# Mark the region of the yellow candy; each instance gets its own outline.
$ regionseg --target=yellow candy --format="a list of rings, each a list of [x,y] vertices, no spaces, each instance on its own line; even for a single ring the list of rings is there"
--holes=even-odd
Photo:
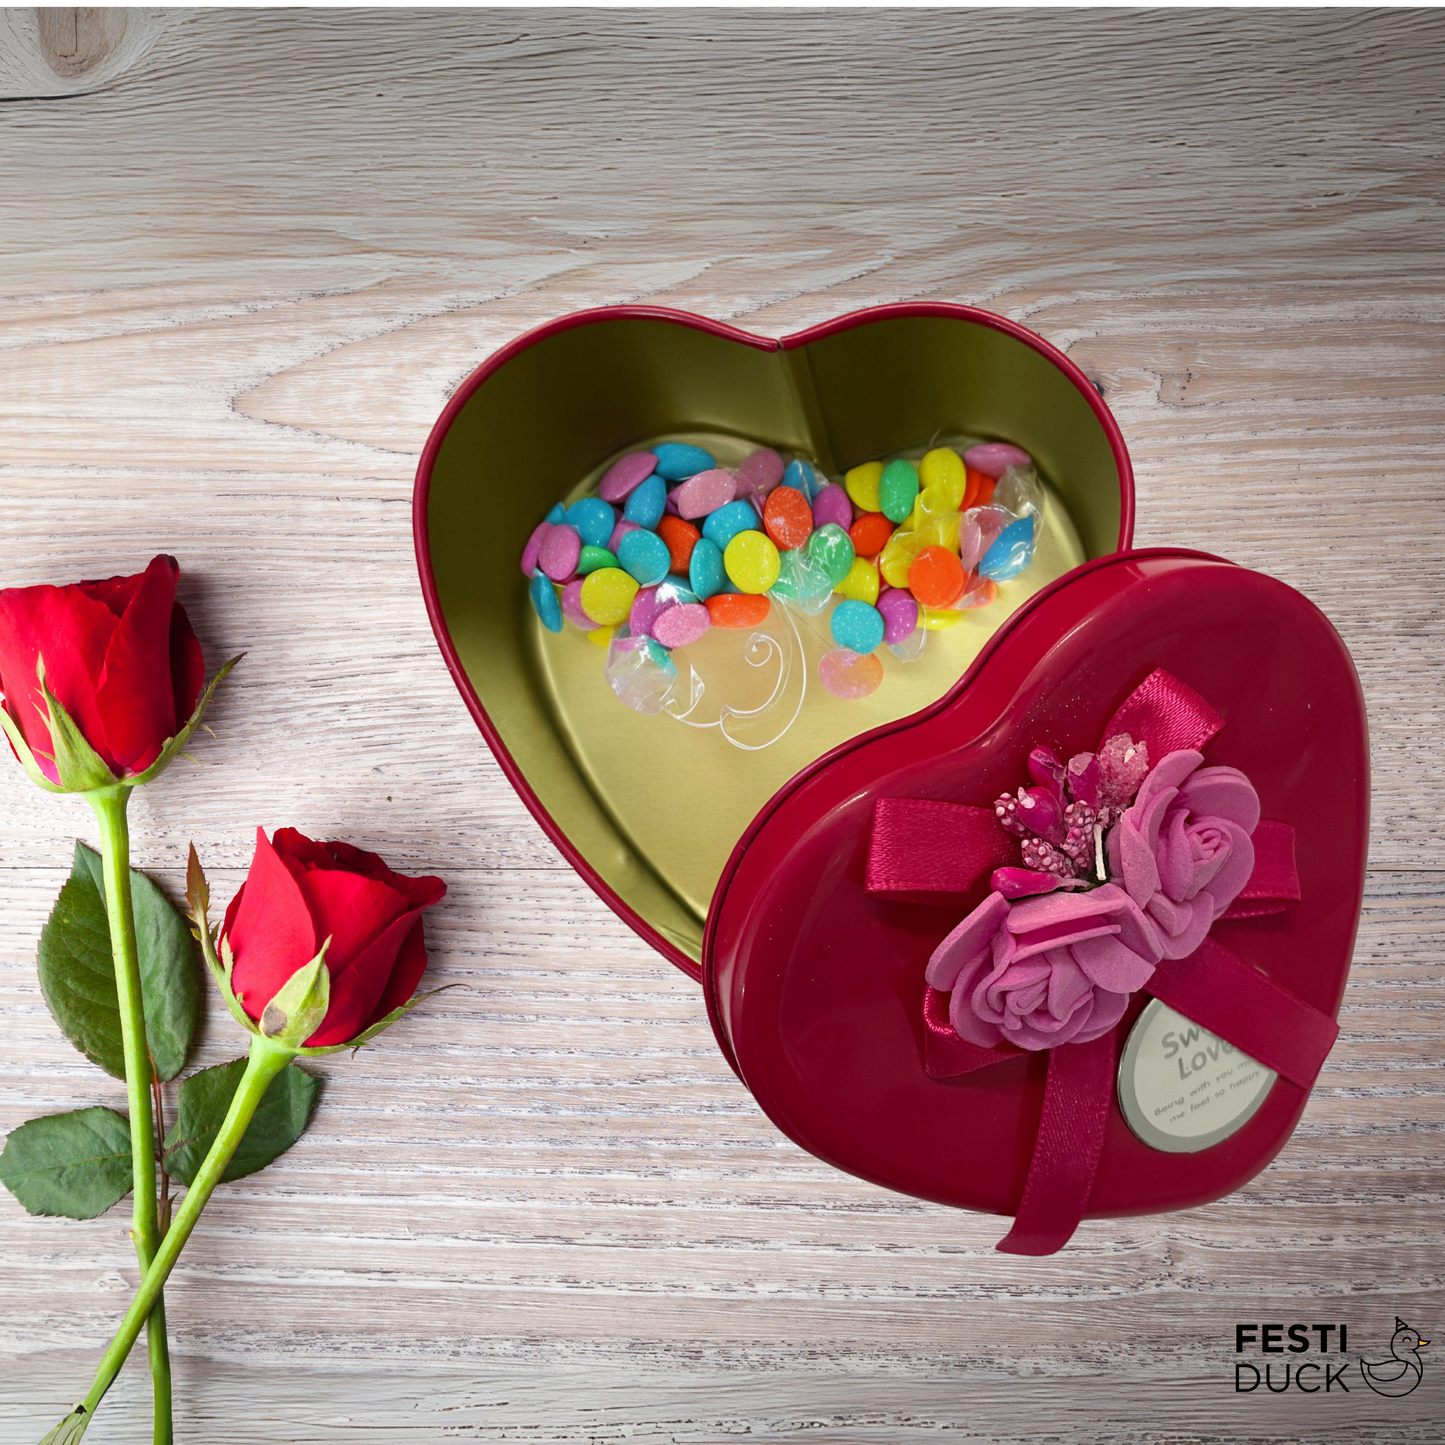
[[[872,605],[876,603],[880,590],[879,571],[876,565],[864,558],[856,558],[848,574],[833,589],[845,598],[859,601]]]
[[[888,541],[878,559],[878,566],[883,578],[891,587],[904,588],[908,587],[908,575],[913,561],[924,544],[917,533],[900,529]]]
[[[742,592],[755,595],[767,592],[779,578],[780,558],[776,545],[764,532],[746,531],[738,534],[728,543],[724,553],[724,567],[729,578]]]
[[[949,507],[956,511],[961,508],[966,492],[967,479],[965,465],[957,452],[950,448],[942,447],[928,452],[919,464],[920,481],[925,489],[937,488],[949,498]]]
[[[917,529],[917,533],[924,546],[941,546],[956,554],[960,553],[960,534],[961,514],[955,511],[927,518]]]
[[[629,615],[633,600],[639,588],[638,582],[620,567],[606,567],[590,573],[584,578],[579,599],[583,610],[600,628],[624,622]]]
[[[922,626],[930,630],[945,630],[958,624],[964,615],[962,610],[946,609],[931,609],[923,606],[920,610]]]
[[[883,463],[874,461],[863,464],[848,471],[845,476],[845,488],[852,501],[865,512],[880,512],[879,485],[883,471]]]
[[[613,625],[604,627],[600,626],[586,633],[588,640],[594,645],[604,650],[608,648],[611,642],[620,630],[620,625]]]

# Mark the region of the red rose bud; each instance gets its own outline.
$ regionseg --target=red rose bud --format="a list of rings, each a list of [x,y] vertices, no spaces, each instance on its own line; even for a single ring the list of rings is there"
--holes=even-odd
[[[261,829],[247,879],[228,907],[221,932],[220,951],[230,992],[261,1033],[298,1048],[344,1047],[365,1041],[407,1009],[427,964],[421,912],[445,896],[445,884],[436,877],[413,878],[393,872],[381,858],[341,842],[316,843],[293,829],[282,828],[269,843]]]
[[[57,587],[48,585],[0,590],[0,721],[16,754],[36,782],[53,791],[77,791],[150,781],[183,748],[229,662],[202,696],[204,672],[201,648],[183,607],[175,601],[178,566],[174,558],[157,555],[142,574]]]

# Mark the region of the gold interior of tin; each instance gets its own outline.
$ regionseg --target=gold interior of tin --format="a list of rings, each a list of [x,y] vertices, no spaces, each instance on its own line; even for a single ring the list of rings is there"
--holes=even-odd
[[[1029,595],[1085,558],[1116,549],[1120,514],[1120,480],[1103,427],[1068,379],[1040,353],[989,326],[946,318],[885,318],[787,352],[764,351],[665,320],[620,318],[574,327],[541,340],[504,364],[481,385],[452,423],[433,466],[427,525],[437,597],[462,664],[492,724],[537,798],[602,880],[643,919],[692,958],[700,959],[703,921],[715,883],[737,839],[770,795],[802,767],[847,738],[914,711],[947,692],[993,631]],[[661,439],[696,440],[729,465],[759,444],[811,457],[830,475],[874,457],[917,452],[934,440],[1008,439],[1028,450],[1051,490],[1038,549],[1030,568],[956,628],[930,634],[923,658],[906,665],[884,652],[885,681],[872,696],[852,702],[831,698],[817,685],[816,658],[828,649],[826,616],[805,619],[777,606],[764,632],[798,624],[793,666],[807,674],[807,693],[788,732],[754,751],[730,744],[718,728],[692,728],[669,716],[638,716],[614,698],[603,674],[604,653],[569,625],[557,636],[539,629],[517,561],[527,538],[553,502],[586,492],[613,457]],[[684,651],[713,689],[745,710],[773,686],[770,672],[747,661],[748,633],[715,631]]]

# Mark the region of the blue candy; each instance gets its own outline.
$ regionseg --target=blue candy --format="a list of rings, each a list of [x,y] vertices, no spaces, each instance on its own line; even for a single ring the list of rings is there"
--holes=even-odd
[[[859,600],[847,599],[837,605],[831,617],[831,632],[834,642],[858,654],[872,653],[884,641],[885,621],[878,609]]]
[[[657,459],[657,474],[670,481],[682,481],[704,471],[714,469],[717,465],[713,456],[701,448],[684,443],[662,443],[652,449]]]
[[[820,491],[827,485],[827,481],[812,464],[802,459],[795,458],[786,468],[781,484],[791,487],[803,493],[810,503],[815,500]]]
[[[665,510],[667,491],[666,484],[660,475],[654,475],[641,483],[628,497],[624,507],[623,518],[651,531],[655,530]]]
[[[691,590],[699,601],[730,589],[724,567],[722,550],[713,542],[703,537],[695,544],[691,556],[689,575]]]
[[[708,516],[702,527],[703,537],[712,542],[720,549],[725,550],[729,542],[740,533],[750,530],[763,531],[761,521],[751,503],[745,500],[738,500],[727,504]]]
[[[651,586],[662,581],[667,576],[670,563],[670,552],[665,542],[656,533],[638,528],[621,537],[617,552],[618,563],[643,587]]]
[[[659,610],[662,606],[677,603],[695,603],[700,600],[690,586],[690,578],[671,573],[658,585],[657,602]]]
[[[543,625],[550,631],[556,633],[561,632],[563,623],[561,608],[554,584],[538,567],[533,573],[529,586],[530,599]]]
[[[552,507],[545,520],[552,524],[567,524],[567,510],[563,504],[559,502]]]
[[[601,498],[587,497],[576,502],[567,510],[565,522],[577,530],[584,545],[606,547],[616,522],[615,510]]]
[[[1031,562],[1034,550],[1035,516],[1029,515],[1009,524],[997,537],[985,553],[978,567],[979,575],[997,582],[1010,580],[1020,574]]]

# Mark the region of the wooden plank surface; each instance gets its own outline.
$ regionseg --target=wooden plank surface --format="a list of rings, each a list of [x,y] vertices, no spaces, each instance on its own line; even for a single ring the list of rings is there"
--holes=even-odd
[[[212,660],[248,651],[212,715],[218,736],[133,808],[137,861],[176,891],[194,838],[223,898],[240,882],[257,823],[347,837],[452,883],[432,930],[433,977],[463,984],[355,1061],[331,1062],[315,1126],[275,1167],[218,1193],[168,1290],[183,1440],[215,1445],[366,1440],[819,1438],[1108,1441],[1439,1440],[1445,1365],[1407,1399],[1233,1393],[1234,1322],[1347,1319],[1357,1350],[1382,1353],[1397,1313],[1434,1338],[1445,1328],[1441,1235],[1445,1001],[1440,567],[1445,554],[1442,18],[1427,12],[215,12],[179,19],[119,81],[88,95],[0,102],[0,557],[6,586],[132,569],[162,548],[182,558],[182,594]],[[410,552],[409,489],[421,442],[452,387],[493,348],[535,322],[581,306],[646,299],[781,335],[861,305],[916,296],[976,302],[1035,327],[1095,376],[1124,428],[1139,477],[1139,540],[1213,550],[1286,580],[1324,607],[1355,654],[1370,711],[1374,775],[1372,873],[1341,1034],[1296,1137],[1272,1167],[1228,1201],[1179,1215],[1088,1225],[1060,1257],[1039,1262],[994,1254],[999,1223],[891,1195],[823,1167],[772,1130],[716,1053],[697,988],[652,955],[564,866],[493,764],[449,681],[425,620]],[[0,1435],[32,1439],[78,1394],[134,1280],[123,1211],[86,1224],[33,1219],[0,1198]],[[89,813],[32,789],[14,768],[0,794],[0,1124],[117,1096],[53,1028],[34,981],[34,942]],[[147,1440],[144,1374],[130,1368],[90,1441]],[[222,1010],[211,1007],[201,1063],[240,1051]]]

